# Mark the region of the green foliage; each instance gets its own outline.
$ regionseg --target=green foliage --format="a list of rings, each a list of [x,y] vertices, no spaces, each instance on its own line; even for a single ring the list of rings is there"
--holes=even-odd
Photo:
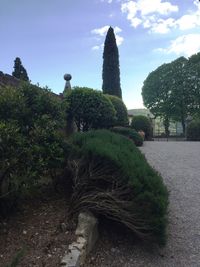
[[[138,131],[142,130],[145,134],[145,139],[149,140],[150,138],[151,140],[152,134],[152,128],[150,120],[145,116],[141,115],[137,115],[139,116],[134,116],[131,123],[131,127],[137,131]]]
[[[118,48],[116,42],[114,31],[112,27],[111,26],[108,30],[105,41],[104,45],[103,60],[103,72],[102,76],[103,80],[103,86],[102,84],[103,93],[111,95],[114,95],[120,98],[122,98],[121,88],[120,83],[120,76],[119,61],[119,57]]]
[[[147,108],[157,117],[163,117],[165,124],[166,133],[167,135],[169,124],[170,119],[182,122],[183,131],[185,134],[185,124],[187,116],[199,111],[200,99],[200,53],[192,56],[188,59],[181,57],[167,64],[163,64],[154,71],[149,74],[144,83],[142,90],[142,94],[144,103]]]
[[[109,98],[113,105],[116,111],[116,126],[127,126],[129,125],[128,116],[128,112],[126,107],[123,101],[119,98],[115,96],[109,95],[106,96]]]
[[[99,91],[96,91],[92,89],[83,87],[83,88],[76,87],[66,96],[65,100],[67,104],[67,113],[69,117],[73,117],[77,127],[78,131],[88,131],[89,129],[108,128],[114,125],[115,121],[115,116],[116,112],[110,100]]]
[[[110,129],[111,131],[125,136],[132,140],[135,144],[137,146],[142,146],[143,144],[143,139],[138,132],[137,133],[134,129],[123,127],[115,127]]]
[[[200,120],[198,119],[199,120],[195,120],[190,123],[187,128],[187,140],[194,141],[200,141]]]
[[[27,191],[33,186],[37,185],[43,176],[50,176],[54,179],[61,175],[64,167],[67,150],[67,147],[61,134],[60,127],[63,122],[64,115],[62,112],[61,102],[54,97],[48,90],[39,88],[29,84],[23,84],[19,89],[11,88],[1,88],[0,91],[0,212],[6,211],[14,202],[17,197],[23,192]]]
[[[74,154],[69,162],[69,166],[74,178],[74,190],[71,205],[73,208],[72,212],[78,212],[85,209],[90,210],[97,214],[100,214],[123,224],[141,237],[146,237],[151,238],[160,244],[164,244],[165,239],[166,216],[168,201],[168,193],[166,188],[163,183],[162,178],[150,167],[141,153],[129,139],[121,135],[105,130],[99,130],[85,133],[80,133],[73,136],[71,141],[75,148]]]
[[[19,57],[16,57],[15,61],[14,62],[14,70],[12,74],[12,75],[18,79],[22,80],[23,81],[29,81],[29,78],[26,70],[23,66]]]

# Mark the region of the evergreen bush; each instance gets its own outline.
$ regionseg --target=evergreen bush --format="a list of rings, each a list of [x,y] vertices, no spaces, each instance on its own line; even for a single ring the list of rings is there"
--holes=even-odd
[[[5,213],[15,204],[15,200],[24,193],[28,193],[31,188],[40,184],[42,178],[47,177],[56,180],[63,172],[68,151],[67,145],[61,133],[60,128],[63,123],[64,115],[62,114],[61,103],[47,90],[28,84],[24,84],[18,88],[0,88],[0,214]]]
[[[136,116],[133,116],[132,122],[131,123],[131,127],[137,131],[141,131],[142,130],[145,134],[145,138],[146,140],[150,140],[152,137],[152,128],[150,120],[146,116],[140,115]]]
[[[143,144],[143,139],[139,133],[138,133],[133,129],[125,127],[114,127],[110,129],[111,131],[125,136],[132,140],[135,144],[137,146],[142,146]]]
[[[168,201],[168,193],[160,175],[148,164],[145,158],[132,142],[125,137],[111,132],[107,130],[98,130],[96,131],[90,131],[86,133],[77,133],[72,137],[71,142],[74,146],[74,150],[68,162],[68,167],[71,172],[74,190],[72,196],[70,205],[72,214],[80,212],[80,210],[89,210],[93,212],[97,215],[103,215],[126,226],[136,234],[142,238],[147,238],[159,243],[161,245],[165,244],[166,236],[165,230],[167,221],[166,217]]]
[[[200,141],[200,120],[198,119],[199,120],[195,120],[190,123],[187,128],[187,140],[194,141]]]
[[[116,113],[116,121],[115,125],[118,126],[127,126],[129,125],[128,116],[128,112],[126,107],[122,100],[118,97],[117,96],[107,95],[108,99],[109,98],[113,105],[115,109]]]
[[[111,102],[102,92],[94,90],[90,88],[80,87],[75,87],[72,91],[71,90],[65,98],[65,101],[67,105],[67,116],[73,117],[75,123],[78,131],[87,131],[91,129],[109,128],[113,126],[115,122],[116,118],[116,112]]]

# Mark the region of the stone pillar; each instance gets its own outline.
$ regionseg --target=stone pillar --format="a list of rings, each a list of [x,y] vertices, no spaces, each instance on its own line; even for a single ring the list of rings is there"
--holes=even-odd
[[[64,80],[66,81],[63,93],[63,97],[67,96],[67,95],[71,90],[71,86],[70,81],[72,78],[71,74],[65,74],[64,76]],[[74,130],[74,122],[73,117],[69,116],[67,116],[67,120],[66,131],[67,136],[71,136],[69,135],[73,134]]]
[[[67,96],[66,95],[70,90],[71,92],[71,86],[70,81],[72,78],[71,74],[65,74],[64,77],[65,82],[66,81],[63,93],[63,96]]]

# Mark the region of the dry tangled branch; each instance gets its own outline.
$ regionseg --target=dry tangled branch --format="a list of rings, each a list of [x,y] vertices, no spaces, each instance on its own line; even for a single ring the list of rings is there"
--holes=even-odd
[[[84,159],[78,159],[67,162],[73,177],[74,186],[70,206],[70,214],[72,215],[76,214],[82,210],[89,210],[98,215],[102,215],[114,221],[119,222],[127,227],[140,237],[147,237],[149,228],[143,219],[141,219],[138,213],[133,200],[133,191],[129,185],[124,183],[119,171],[117,171],[109,165],[105,163],[97,161],[85,162]]]

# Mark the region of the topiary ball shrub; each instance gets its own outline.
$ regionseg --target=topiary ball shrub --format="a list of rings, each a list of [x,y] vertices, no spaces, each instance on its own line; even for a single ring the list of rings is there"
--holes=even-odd
[[[102,92],[94,90],[89,88],[81,87],[76,87],[69,92],[65,98],[67,109],[67,116],[72,117],[77,127],[78,131],[87,131],[91,129],[95,129],[108,128],[114,126],[116,118],[116,112],[111,102]]]
[[[113,133],[107,130],[99,130],[82,133],[76,133],[71,140],[71,144],[75,147],[68,162],[68,168],[73,178],[73,192],[70,205],[70,214],[73,215],[83,210],[88,210],[92,212],[96,215],[104,216],[125,226],[138,236],[142,238],[154,241],[161,245],[165,244],[166,236],[165,232],[167,219],[168,193],[160,175],[148,164],[145,158],[131,140],[121,135]]]
[[[128,126],[129,124],[128,116],[128,112],[126,107],[124,103],[119,97],[111,95],[105,95],[109,98],[113,105],[116,111],[116,121],[115,125],[118,126]]]
[[[150,120],[145,116],[141,115],[137,115],[139,116],[134,116],[131,123],[131,127],[135,129],[137,131],[143,131],[145,134],[145,139],[147,140],[151,140],[152,136],[152,128]]]
[[[143,144],[143,140],[142,136],[133,129],[125,127],[114,127],[110,129],[111,131],[125,136],[132,140],[135,144],[137,146],[142,146]]]
[[[192,141],[200,141],[200,120],[197,120],[193,121],[188,125],[187,130],[187,140]]]

